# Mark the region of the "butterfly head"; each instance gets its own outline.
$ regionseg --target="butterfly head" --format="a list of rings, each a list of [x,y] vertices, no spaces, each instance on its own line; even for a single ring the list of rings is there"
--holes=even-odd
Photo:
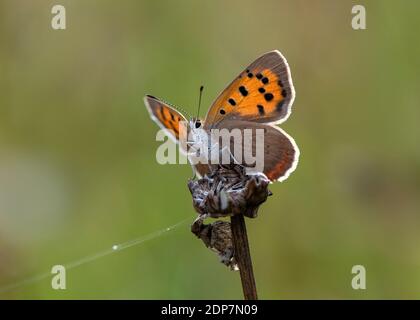
[[[192,118],[190,121],[189,126],[190,124],[190,128],[195,129],[201,129],[202,127],[202,120],[198,118]]]
[[[192,118],[189,122],[189,133],[188,138],[190,145],[194,148],[192,149],[199,148],[204,141],[207,141],[207,134],[205,130],[203,128],[203,123],[201,119],[197,118]]]

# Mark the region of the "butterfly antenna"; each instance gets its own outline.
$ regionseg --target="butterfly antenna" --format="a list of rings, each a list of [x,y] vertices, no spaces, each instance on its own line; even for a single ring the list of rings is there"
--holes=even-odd
[[[204,87],[202,84],[200,87],[199,97],[198,108],[197,114],[197,118],[199,118],[199,114],[201,105],[202,94]]]

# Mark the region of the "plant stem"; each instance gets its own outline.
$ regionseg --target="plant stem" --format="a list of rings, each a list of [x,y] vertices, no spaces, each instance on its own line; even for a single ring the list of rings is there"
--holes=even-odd
[[[248,241],[245,220],[243,214],[238,214],[231,216],[231,225],[234,248],[235,252],[234,254],[239,268],[243,291],[245,300],[258,300],[256,285],[253,270],[252,263]]]

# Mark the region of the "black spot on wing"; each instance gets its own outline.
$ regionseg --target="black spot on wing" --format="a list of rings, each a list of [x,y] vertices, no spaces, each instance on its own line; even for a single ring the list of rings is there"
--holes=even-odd
[[[170,121],[168,122],[170,127],[169,129],[173,130],[176,135],[178,134],[178,129],[174,124],[172,121]]]
[[[288,97],[287,96],[287,92],[284,88],[281,93],[284,98]]]
[[[231,98],[227,101],[233,106],[235,106],[236,105],[236,101],[233,99]]]
[[[164,109],[161,105],[160,109],[160,113],[163,120],[166,120],[166,117],[164,113]]]
[[[260,105],[257,105],[258,111],[260,115],[264,115],[265,113],[264,106]]]
[[[261,93],[265,93],[266,90],[262,87],[257,90]]]
[[[273,94],[269,93],[266,93],[264,96],[264,97],[266,101],[270,101],[274,98]]]
[[[282,111],[284,103],[284,99],[283,99],[277,104],[276,109],[279,113],[280,112]]]
[[[248,91],[247,90],[244,86],[240,86],[239,89],[239,90],[242,95],[242,96],[246,96],[248,95]]]

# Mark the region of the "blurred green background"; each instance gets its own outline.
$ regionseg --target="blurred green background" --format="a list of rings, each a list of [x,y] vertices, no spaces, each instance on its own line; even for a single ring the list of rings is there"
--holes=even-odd
[[[292,115],[282,127],[295,138],[301,150],[300,165],[287,181],[270,186],[274,195],[261,207],[258,219],[246,220],[260,299],[328,298],[420,298],[420,151],[419,147],[420,45],[418,40],[420,5],[418,1],[201,1],[72,0],[46,1],[0,0],[0,287],[49,271],[54,264],[64,264],[107,249],[113,245],[159,230],[185,219],[192,221],[196,217],[186,183],[192,172],[187,165],[158,165],[155,159],[157,127],[150,119],[141,99],[148,92],[182,107],[192,113],[196,111],[199,85],[205,84],[203,103],[206,107],[239,72],[262,53],[278,48],[288,58],[297,94]],[[1,294],[2,299],[98,299],[242,299],[239,274],[228,270],[190,231],[189,222],[155,239],[82,265],[67,272],[67,290],[51,290],[50,277]],[[356,4],[364,4],[367,11],[367,30],[356,31],[351,28],[351,7]],[[355,291],[351,286],[351,267],[360,264],[365,265],[367,273],[367,289]],[[57,3],[66,7],[67,30],[51,29],[51,9]]]

